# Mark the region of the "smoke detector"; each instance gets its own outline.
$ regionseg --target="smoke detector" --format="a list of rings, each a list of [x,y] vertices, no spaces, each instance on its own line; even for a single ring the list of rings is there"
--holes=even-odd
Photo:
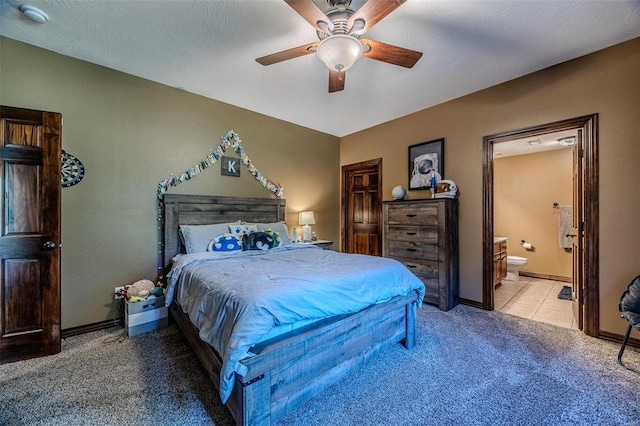
[[[39,9],[35,7],[28,5],[20,5],[19,8],[20,12],[27,18],[32,21],[39,24],[43,24],[47,22],[49,18],[46,13]]]

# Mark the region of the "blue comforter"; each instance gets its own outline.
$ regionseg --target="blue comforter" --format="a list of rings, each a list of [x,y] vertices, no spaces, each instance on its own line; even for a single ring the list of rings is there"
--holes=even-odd
[[[270,336],[274,328],[358,311],[417,289],[421,306],[425,290],[423,283],[401,263],[387,258],[335,252],[308,245],[286,245],[266,251],[242,251],[227,253],[207,252],[176,256],[170,276],[165,305],[169,306],[175,297],[198,330],[200,338],[211,345],[221,356],[223,363],[221,374],[220,396],[224,404],[227,400],[234,386],[234,374],[246,375],[240,360],[250,355],[250,347]]]

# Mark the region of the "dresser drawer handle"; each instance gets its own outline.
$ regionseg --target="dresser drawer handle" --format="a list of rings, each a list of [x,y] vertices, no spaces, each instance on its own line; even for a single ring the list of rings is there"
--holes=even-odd
[[[415,232],[408,232],[405,234],[410,235],[417,235],[417,233]]]
[[[410,217],[416,217],[416,214],[408,214],[405,216]]]
[[[406,265],[407,267],[412,268],[417,268],[417,265],[407,264]]]
[[[408,248],[405,250],[413,252],[418,251],[414,248]]]

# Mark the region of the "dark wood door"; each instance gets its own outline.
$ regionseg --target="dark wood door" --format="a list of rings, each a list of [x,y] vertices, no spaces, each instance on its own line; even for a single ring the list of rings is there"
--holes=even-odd
[[[343,166],[344,189],[343,194],[343,242],[342,251],[349,253],[365,254],[378,256],[382,256],[382,225],[381,220],[382,206],[381,191],[382,187],[381,168],[381,159],[377,159],[366,162]]]
[[[0,111],[0,138],[2,142],[0,149],[0,183],[3,195],[0,202],[2,227],[0,237],[0,364],[60,352],[60,257],[61,175],[61,114],[1,106]]]
[[[573,194],[572,217],[572,233],[566,236],[571,236],[572,240],[572,308],[575,320],[580,330],[584,328],[583,322],[584,304],[583,286],[584,280],[584,234],[583,230],[584,218],[584,199],[583,194],[584,188],[583,175],[584,148],[583,129],[578,129],[577,143],[573,150]]]

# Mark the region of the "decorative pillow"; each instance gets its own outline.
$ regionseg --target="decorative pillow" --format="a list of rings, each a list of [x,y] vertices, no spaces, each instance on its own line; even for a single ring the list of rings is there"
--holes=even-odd
[[[235,235],[231,234],[224,234],[212,239],[207,248],[207,251],[228,252],[242,250],[242,246],[240,241]]]
[[[270,230],[274,232],[274,233],[278,235],[280,240],[283,245],[291,244],[291,240],[289,236],[289,233],[287,225],[285,222],[277,222],[273,223],[257,223],[258,231],[266,231]]]
[[[233,224],[228,227],[230,233],[239,237],[240,237],[251,232],[257,232],[258,230],[256,224],[252,224],[246,223],[242,224],[238,223],[239,224]]]
[[[206,252],[210,241],[216,237],[229,232],[229,226],[240,224],[240,220],[235,222],[218,224],[198,225],[180,225],[180,232],[184,240],[184,245],[187,253]]]
[[[242,251],[255,250],[266,250],[270,249],[279,245],[279,241],[276,236],[273,232],[267,231],[269,232],[252,232],[245,234],[242,238]]]
[[[273,248],[280,246],[281,242],[281,239],[278,233],[273,231],[269,229],[270,230],[264,231],[263,232],[268,235],[272,237],[274,241],[273,246]]]

